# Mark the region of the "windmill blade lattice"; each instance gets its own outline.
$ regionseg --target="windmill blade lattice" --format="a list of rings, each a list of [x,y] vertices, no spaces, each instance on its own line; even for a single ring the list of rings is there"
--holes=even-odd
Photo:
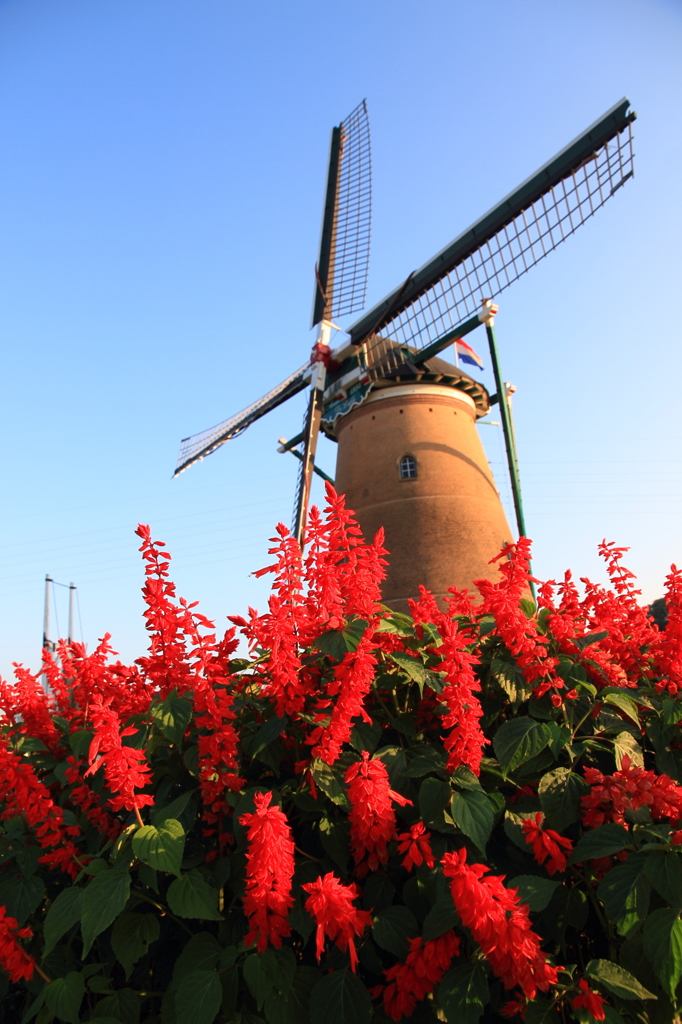
[[[236,415],[213,427],[182,440],[174,476],[178,475],[194,463],[215,451],[219,446],[236,437],[255,421],[290,398],[306,388],[310,377],[310,364],[308,362],[267,394]]]
[[[586,222],[633,174],[633,150],[631,124],[636,115],[628,110],[630,101],[623,99],[561,152],[408,279],[348,330],[354,344],[366,343],[366,357],[371,376],[377,376],[402,363],[401,344],[421,350],[434,343],[476,313],[483,299],[495,296],[513,283]]]
[[[356,312],[364,307],[366,294],[369,262],[372,196],[370,135],[367,103],[364,99],[332,133],[326,195],[316,279],[312,324]]]

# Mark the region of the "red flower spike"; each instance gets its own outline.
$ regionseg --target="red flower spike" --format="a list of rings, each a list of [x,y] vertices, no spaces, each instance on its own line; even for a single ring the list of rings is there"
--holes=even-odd
[[[305,908],[316,923],[316,955],[319,963],[324,950],[325,939],[329,937],[342,951],[349,950],[351,970],[355,973],[357,960],[354,938],[361,935],[367,927],[372,927],[372,915],[368,911],[360,910],[353,906],[353,902],[360,894],[356,884],[344,885],[332,871],[314,881],[301,886],[309,895],[306,900]]]
[[[449,968],[453,958],[459,954],[460,940],[452,930],[434,939],[425,942],[420,936],[410,940],[410,951],[404,963],[397,963],[384,973],[390,984],[383,990],[383,1002],[386,1013],[395,1021],[399,1021],[402,1016],[410,1017],[415,1009],[417,1002],[423,1000],[442,979]]]
[[[286,816],[278,806],[271,806],[272,792],[254,794],[255,812],[242,815],[239,820],[247,830],[248,847],[244,909],[249,919],[250,929],[244,940],[246,947],[256,940],[258,952],[262,952],[269,942],[277,948],[281,947],[283,938],[289,937],[291,931],[287,921],[288,914],[294,902],[291,892],[292,880],[295,868],[294,855],[294,845]]]
[[[332,706],[331,715],[328,726],[314,728],[307,742],[313,744],[312,756],[320,758],[328,764],[333,765],[340,755],[343,744],[350,741],[353,719],[357,717],[367,717],[364,707],[364,700],[374,680],[377,661],[373,652],[374,644],[371,638],[372,626],[366,631],[371,636],[363,636],[356,650],[345,654],[342,660],[334,669],[334,679],[326,686],[324,703],[328,703],[328,697],[336,698]],[[318,712],[326,717],[330,716],[327,708],[323,708]]]
[[[406,854],[402,862],[403,866],[408,871],[424,862],[428,868],[432,868],[435,862],[430,843],[429,834],[421,821],[410,827],[410,833],[402,833],[398,835],[398,852]]]
[[[25,951],[18,941],[18,938],[30,938],[34,934],[30,928],[19,929],[17,920],[7,915],[5,906],[0,905],[0,964],[9,976],[11,982],[15,983],[21,980],[30,980],[33,976],[36,960]]]
[[[539,865],[547,864],[547,870],[550,875],[565,871],[567,862],[567,855],[572,851],[572,843],[569,839],[562,837],[554,830],[542,828],[543,814],[537,811],[534,822],[529,819],[521,822],[526,844],[532,845],[533,855]]]
[[[64,825],[62,808],[55,804],[47,787],[39,780],[30,764],[9,748],[5,737],[0,736],[0,802],[5,803],[1,816],[5,820],[21,816],[33,830],[39,846],[48,852],[39,858],[40,862],[53,867],[58,867],[73,878],[78,874],[79,868],[73,859],[79,854],[77,848],[69,837],[81,835],[78,826],[68,826]]]
[[[444,738],[444,746],[448,753],[447,771],[451,773],[462,764],[468,766],[475,775],[479,775],[483,749],[489,741],[485,737],[479,723],[483,713],[480,702],[474,694],[480,690],[480,686],[474,674],[473,667],[480,660],[467,652],[466,647],[470,641],[459,633],[455,623],[443,617],[438,627],[443,643],[438,650],[442,658],[442,668],[445,672],[445,685],[440,699],[448,706],[448,711],[442,720],[443,727],[451,730]]]
[[[544,991],[557,982],[557,970],[549,964],[540,947],[540,938],[533,932],[529,918],[529,908],[519,899],[517,890],[504,888],[502,877],[489,875],[487,866],[480,864],[466,864],[467,850],[463,848],[458,851],[445,854],[442,861],[444,874],[449,878],[453,901],[463,923],[471,932],[474,939],[480,946],[494,972],[508,990],[518,985],[529,1000],[535,998],[538,990]]]
[[[666,819],[676,823],[682,819],[682,786],[677,785],[670,777],[664,774],[658,775],[654,772],[631,764],[631,759],[626,755],[622,761],[621,769],[609,777],[594,768],[585,768],[584,777],[591,787],[591,792],[582,797],[583,825],[587,828],[596,828],[608,820],[625,825],[625,810],[636,810],[642,806],[648,806],[653,820],[658,821]]]
[[[571,999],[571,1004],[574,1009],[584,1009],[590,1014],[595,1021],[601,1021],[605,1020],[605,1016],[604,1005],[609,1005],[606,1001],[597,991],[590,989],[588,982],[584,979],[580,979],[578,983],[579,993]]]
[[[367,751],[363,751],[362,760],[351,765],[346,772],[345,780],[348,785],[348,797],[351,804],[350,820],[350,846],[357,868],[357,876],[362,879],[370,870],[375,871],[388,862],[388,843],[396,837],[396,822],[392,802],[403,805],[412,804],[410,800],[390,789],[388,773],[384,763],[379,759],[370,760]]]
[[[154,803],[153,795],[134,792],[150,783],[150,770],[146,762],[145,752],[123,744],[121,739],[137,731],[131,726],[120,731],[119,718],[111,706],[113,698],[109,697],[106,701],[98,694],[93,699],[89,712],[95,732],[89,751],[89,768],[85,773],[85,777],[95,773],[101,765],[104,769],[107,785],[112,795],[107,802],[114,811],[126,810],[133,811]]]
[[[488,580],[474,580],[484,600],[479,613],[490,614],[494,617],[498,633],[514,657],[526,680],[533,688],[536,697],[540,697],[551,688],[563,688],[564,684],[556,675],[554,670],[559,661],[548,652],[549,639],[540,633],[535,618],[528,619],[519,604],[531,582],[539,582],[530,575],[531,540],[522,536],[516,544],[507,545],[493,561],[499,563],[500,582],[494,584]]]

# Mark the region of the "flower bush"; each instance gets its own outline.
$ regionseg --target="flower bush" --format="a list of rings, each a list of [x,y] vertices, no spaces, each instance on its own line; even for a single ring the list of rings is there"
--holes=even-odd
[[[682,573],[673,567],[667,582],[668,627],[661,632],[641,604],[619,547],[601,545],[611,585],[543,582],[531,600],[530,543],[524,538],[500,554],[498,582],[479,581],[477,596],[453,590],[445,606],[424,590],[408,615],[394,614],[379,601],[386,554],[380,536],[366,544],[342,499],[330,488],[326,512],[311,511],[305,558],[282,525],[271,547],[273,587],[267,611],[234,618],[225,636],[174,591],[168,553],[140,526],[149,650],[130,667],[118,662],[106,636],[93,653],[63,642],[43,663],[44,680],[17,666],[14,684],[0,683],[0,911],[1,1019],[6,1022],[129,1024],[367,1024],[498,1021],[668,1024],[676,1018],[682,967]]]

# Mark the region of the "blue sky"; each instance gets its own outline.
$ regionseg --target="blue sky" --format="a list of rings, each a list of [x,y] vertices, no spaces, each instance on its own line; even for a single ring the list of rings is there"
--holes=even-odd
[[[639,115],[635,127],[636,177],[567,243],[501,296],[497,338],[505,377],[516,383],[515,412],[526,517],[539,576],[556,577],[568,566],[579,576],[603,577],[595,546],[604,536],[632,548],[628,558],[649,601],[661,594],[667,567],[681,556],[682,470],[679,384],[682,374],[679,325],[682,5],[661,0],[492,0],[413,3],[381,0],[239,4],[222,0],[0,0],[0,337],[3,353],[2,417],[4,477],[0,563],[0,673],[8,675],[13,660],[39,665],[44,574],[78,585],[84,638],[90,646],[107,630],[125,661],[144,652],[136,523],[146,521],[173,552],[177,589],[217,620],[267,602],[267,582],[249,574],[267,562],[267,541],[277,520],[290,521],[297,464],[276,452],[277,437],[298,432],[305,399],[293,400],[175,481],[171,479],[180,438],[221,421],[270,389],[304,361],[314,339],[308,329],[330,128],[367,96],[372,130],[374,209],[369,307],[627,93]],[[499,430],[481,428],[503,498],[509,499]],[[334,449],[322,443],[318,462],[333,475]],[[60,632],[65,633],[66,590],[57,592]]]

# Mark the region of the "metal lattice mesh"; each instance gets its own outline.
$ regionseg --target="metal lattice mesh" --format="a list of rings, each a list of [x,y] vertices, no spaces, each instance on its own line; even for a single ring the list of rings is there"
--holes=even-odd
[[[340,162],[338,194],[334,232],[332,237],[330,263],[333,268],[333,284],[331,288],[331,309],[327,315],[333,317],[342,316],[364,308],[367,284],[370,246],[371,208],[371,158],[369,124],[366,100],[359,105],[341,124],[341,140],[342,150]]]
[[[493,298],[525,273],[587,221],[633,174],[633,150],[631,126],[630,124],[561,181],[536,200],[462,260],[448,273],[381,328],[382,337],[376,334],[368,338],[366,352],[373,376],[389,371],[400,363],[402,357],[399,345],[408,345],[422,350],[477,312],[483,299]]]
[[[262,416],[305,388],[307,385],[310,367],[308,362],[270,392],[239,413],[213,427],[182,440],[174,475],[181,473],[192,464],[210,454],[226,441],[236,438],[250,425]]]

